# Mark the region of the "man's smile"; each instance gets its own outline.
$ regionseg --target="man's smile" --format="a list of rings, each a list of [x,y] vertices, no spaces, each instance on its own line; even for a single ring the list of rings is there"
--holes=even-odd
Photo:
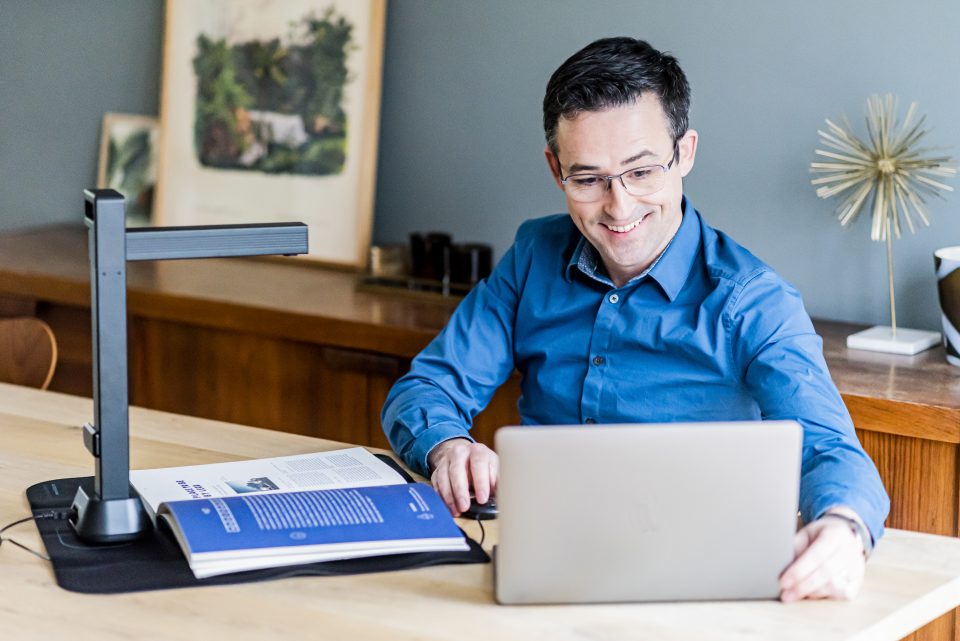
[[[626,225],[613,225],[605,223],[600,223],[605,227],[611,231],[618,233],[626,233],[632,231],[650,215],[648,212],[636,220]]]

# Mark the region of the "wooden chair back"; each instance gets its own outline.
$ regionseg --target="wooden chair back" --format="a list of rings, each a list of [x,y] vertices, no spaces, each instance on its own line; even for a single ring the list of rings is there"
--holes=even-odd
[[[10,383],[44,389],[48,387],[55,371],[58,355],[56,339],[50,327],[42,320],[30,317],[20,318],[0,318],[0,382]]]

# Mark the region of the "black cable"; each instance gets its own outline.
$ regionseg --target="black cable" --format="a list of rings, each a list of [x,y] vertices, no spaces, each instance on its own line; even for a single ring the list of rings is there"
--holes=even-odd
[[[485,530],[482,521],[479,517],[479,514],[476,519],[481,531],[481,540],[480,540],[479,544],[482,548],[485,538]]]
[[[52,519],[63,520],[69,518],[69,512],[47,512],[16,520],[0,528],[0,546],[2,546],[3,542],[7,542],[30,553],[39,558],[46,561],[51,561],[50,557],[8,537],[4,537],[3,533],[9,529],[17,525],[28,522],[41,520]]]

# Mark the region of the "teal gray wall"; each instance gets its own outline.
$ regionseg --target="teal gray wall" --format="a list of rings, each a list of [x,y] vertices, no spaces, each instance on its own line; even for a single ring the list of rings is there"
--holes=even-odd
[[[157,115],[159,106],[159,74],[162,42],[163,4],[158,0],[60,0],[0,0],[0,230],[82,219],[82,189],[95,186],[101,122],[104,112]]]
[[[885,255],[882,244],[870,242],[867,218],[844,230],[833,218],[834,202],[816,199],[807,169],[824,119],[845,113],[858,123],[869,93],[896,92],[904,104],[916,98],[932,129],[928,140],[960,156],[960,40],[960,3],[949,0],[924,0],[908,4],[891,0],[711,1],[447,0],[389,0],[374,241],[403,241],[410,231],[447,229],[459,240],[489,242],[501,256],[522,219],[564,210],[561,193],[553,186],[542,157],[540,102],[548,75],[567,56],[596,37],[625,34],[644,38],[678,56],[693,86],[692,124],[701,134],[697,165],[685,184],[687,194],[710,222],[764,258],[800,289],[813,316],[870,323],[888,322]],[[60,2],[0,0],[0,229],[75,219],[80,190],[94,180],[100,117],[104,111],[157,113],[163,4],[157,0]],[[960,243],[960,195],[948,194],[945,201],[931,201],[932,225],[895,243],[898,313],[900,325],[936,329],[939,322],[931,253],[937,247]]]

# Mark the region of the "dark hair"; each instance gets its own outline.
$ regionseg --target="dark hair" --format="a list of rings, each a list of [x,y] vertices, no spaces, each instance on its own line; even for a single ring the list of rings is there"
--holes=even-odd
[[[547,142],[552,152],[557,153],[556,134],[558,122],[561,117],[572,117],[583,111],[597,111],[626,104],[635,100],[646,92],[655,92],[670,123],[675,142],[687,131],[690,96],[689,84],[675,57],[657,50],[644,41],[626,37],[598,39],[571,56],[552,75],[547,85],[543,103],[543,124]]]

